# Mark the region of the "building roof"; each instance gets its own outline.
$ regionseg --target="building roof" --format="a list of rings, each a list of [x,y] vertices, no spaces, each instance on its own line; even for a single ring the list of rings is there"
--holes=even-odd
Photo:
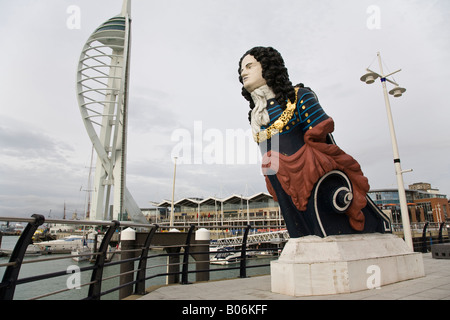
[[[170,207],[172,202],[169,200],[165,200],[161,202],[156,206],[159,207]]]
[[[202,201],[201,200],[201,205],[211,205],[222,202],[222,200],[218,198],[214,197],[211,197],[207,198]]]
[[[201,201],[196,199],[188,198],[184,198],[175,202],[174,205],[179,206],[194,207],[198,207]]]
[[[388,188],[371,189],[370,189],[368,193],[379,192],[398,192],[398,188],[394,187],[386,187]],[[405,191],[415,192],[418,190],[416,190],[405,188]]]
[[[240,202],[245,200],[246,201],[247,199],[241,195],[238,195],[234,194],[222,200],[225,203],[229,203],[233,204],[240,203]]]
[[[205,199],[195,198],[196,199],[190,198],[184,198],[174,202],[174,206],[197,207],[200,203],[200,206],[205,205],[211,205],[219,203],[225,203],[236,204],[242,201],[246,201],[255,202],[261,201],[274,198],[268,193],[264,192],[261,192],[248,197],[241,196],[243,195],[238,195],[234,194],[222,199],[215,197],[209,197]],[[157,207],[170,207],[172,204],[171,200],[164,200],[157,205]]]
[[[259,193],[254,195],[250,197],[249,196],[249,201],[253,201],[256,202],[269,199],[273,199],[273,198],[269,193],[265,192],[261,192]]]

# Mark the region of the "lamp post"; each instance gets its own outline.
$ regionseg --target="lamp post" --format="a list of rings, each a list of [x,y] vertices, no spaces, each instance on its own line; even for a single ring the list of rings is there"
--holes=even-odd
[[[389,99],[386,84],[387,81],[395,85],[395,88],[388,92],[395,97],[400,97],[406,90],[405,88],[401,88],[397,83],[386,78],[401,71],[401,69],[386,75],[384,75],[380,52],[377,53],[381,75],[367,68],[367,74],[363,75],[360,80],[368,84],[372,84],[379,77],[380,77],[383,89],[384,96],[389,126],[392,145],[394,159],[394,163],[398,187],[400,205],[403,227],[405,241],[409,248],[413,251],[413,244],[409,217],[408,212],[405,190],[402,173],[413,171],[411,169],[403,171],[401,167],[397,141],[393,121]]]
[[[174,199],[175,187],[176,169],[176,163],[177,157],[174,157],[174,169],[173,184],[172,197],[171,210],[169,226],[173,226],[174,220]]]

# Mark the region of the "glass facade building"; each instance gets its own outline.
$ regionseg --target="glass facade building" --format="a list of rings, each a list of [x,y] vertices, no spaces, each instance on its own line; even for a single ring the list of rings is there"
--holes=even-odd
[[[405,190],[409,215],[411,223],[420,222],[430,222],[439,223],[448,221],[449,204],[446,195],[440,194],[435,190],[431,191],[408,189]],[[370,190],[368,194],[378,207],[391,215],[393,223],[401,223],[401,217],[400,204],[398,190],[393,188],[391,189],[386,189]]]

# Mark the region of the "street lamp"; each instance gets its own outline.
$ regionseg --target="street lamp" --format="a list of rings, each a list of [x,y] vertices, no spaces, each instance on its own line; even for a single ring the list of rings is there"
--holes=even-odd
[[[175,188],[176,170],[176,163],[177,157],[174,157],[174,169],[173,182],[172,197],[171,210],[169,226],[173,226],[174,220],[174,200]]]
[[[401,71],[401,69],[384,76],[380,52],[377,53],[381,75],[367,68],[367,73],[359,79],[368,84],[374,83],[377,78],[380,77],[383,89],[390,132],[394,158],[394,162],[397,180],[401,213],[402,218],[405,242],[413,252],[413,244],[410,223],[408,212],[405,190],[402,173],[413,171],[411,170],[413,169],[402,171],[400,161],[397,142],[390,105],[388,94],[386,86],[386,81],[396,86],[388,93],[396,97],[400,97],[406,90],[405,88],[401,88],[397,83],[386,78]]]

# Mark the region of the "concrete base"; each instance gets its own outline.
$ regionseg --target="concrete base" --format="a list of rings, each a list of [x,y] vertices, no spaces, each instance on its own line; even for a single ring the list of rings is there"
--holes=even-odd
[[[348,235],[332,236],[324,238],[313,236],[291,239],[287,243],[279,259],[271,262],[271,286],[272,292],[293,296],[300,296],[323,295],[354,292],[362,290],[378,288],[384,285],[425,276],[422,255],[418,253],[411,252],[403,240],[392,234],[363,234],[361,235]]]

